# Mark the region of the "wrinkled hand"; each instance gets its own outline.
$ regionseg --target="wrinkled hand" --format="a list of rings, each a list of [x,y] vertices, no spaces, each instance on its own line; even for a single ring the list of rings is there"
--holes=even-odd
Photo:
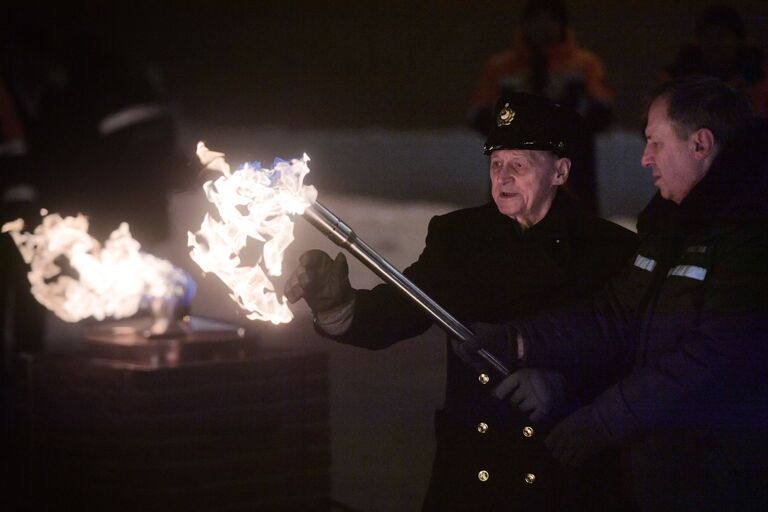
[[[481,371],[483,367],[488,366],[476,353],[481,349],[485,349],[496,355],[509,360],[509,354],[512,347],[516,347],[517,337],[516,330],[507,324],[474,323],[469,328],[474,332],[474,336],[463,343],[452,338],[452,347],[457,356],[462,359],[465,363]]]
[[[578,466],[591,456],[616,442],[606,430],[600,421],[594,416],[591,406],[585,406],[572,413],[556,426],[545,440],[545,445],[553,452],[553,456],[566,466]]]
[[[558,372],[544,369],[524,368],[514,372],[500,383],[492,393],[500,399],[507,400],[521,411],[528,414],[529,419],[534,422],[540,421],[548,417],[558,409],[565,402],[566,380],[564,376]]]
[[[347,261],[344,255],[340,252],[333,261],[328,254],[320,250],[310,250],[301,255],[299,259],[299,265],[291,274],[286,282],[284,294],[287,300],[292,304],[303,297],[314,313],[328,311],[352,300],[353,291],[349,282]]]

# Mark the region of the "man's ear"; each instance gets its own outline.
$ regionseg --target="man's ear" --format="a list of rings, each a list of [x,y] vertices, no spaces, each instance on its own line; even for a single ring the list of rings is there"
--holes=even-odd
[[[568,178],[571,166],[571,160],[567,158],[558,158],[555,163],[555,175],[553,179],[553,185],[558,186],[565,184]]]
[[[713,132],[706,128],[701,128],[692,133],[689,140],[690,140],[691,149],[695,159],[700,160],[705,160],[714,154],[716,147],[716,141]]]

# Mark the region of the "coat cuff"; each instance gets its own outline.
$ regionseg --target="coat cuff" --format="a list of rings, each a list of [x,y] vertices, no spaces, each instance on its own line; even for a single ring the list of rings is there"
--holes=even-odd
[[[352,323],[354,316],[355,299],[354,294],[351,300],[336,307],[325,311],[319,312],[314,315],[314,320],[316,327],[326,334],[332,336],[338,336],[343,334],[348,330]]]

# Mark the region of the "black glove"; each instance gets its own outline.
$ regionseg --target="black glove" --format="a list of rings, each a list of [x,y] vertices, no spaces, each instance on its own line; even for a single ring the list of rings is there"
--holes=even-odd
[[[595,417],[591,404],[577,410],[566,418],[556,426],[545,440],[545,445],[553,452],[553,456],[566,466],[578,466],[591,456],[616,442],[599,419]]]
[[[506,399],[524,413],[528,413],[529,419],[535,423],[551,416],[565,401],[566,379],[562,374],[552,370],[529,368],[524,368],[514,372],[503,380],[494,390],[494,395],[503,400]]]
[[[299,265],[291,274],[286,282],[284,295],[290,303],[294,303],[303,297],[311,309],[315,313],[327,311],[349,302],[353,297],[353,293],[348,276],[348,266],[345,256],[340,252],[333,261],[328,254],[320,250],[310,250],[301,255],[299,259]]]
[[[474,323],[469,328],[475,333],[473,337],[463,343],[452,338],[452,347],[457,356],[461,358],[465,363],[476,369],[487,366],[483,359],[476,354],[478,350],[484,349],[507,361],[516,361],[517,343],[517,330],[507,324]]]

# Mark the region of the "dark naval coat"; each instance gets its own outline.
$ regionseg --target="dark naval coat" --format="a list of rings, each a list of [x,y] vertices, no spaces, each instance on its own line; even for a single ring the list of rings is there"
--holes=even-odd
[[[768,510],[768,256],[768,133],[756,128],[722,151],[706,175],[679,205],[655,196],[638,221],[641,243],[632,263],[590,302],[514,323],[526,341],[526,365],[565,367],[575,364],[595,368],[626,357],[632,362],[632,372],[598,396],[569,428],[579,432],[598,429],[614,443],[629,443],[634,492],[641,510]]]
[[[500,213],[493,203],[434,217],[429,224],[426,245],[418,260],[403,273],[466,326],[476,322],[500,323],[552,306],[562,304],[594,292],[629,259],[636,246],[635,234],[612,223],[580,212],[562,194],[558,194],[546,218],[524,232],[515,221]],[[489,395],[497,381],[491,372],[491,382],[483,386],[476,372],[455,355],[448,344],[446,405],[435,414],[437,446],[431,482],[424,505],[424,510],[619,510],[618,455],[614,453],[594,461],[588,470],[570,471],[561,467],[542,444],[550,424],[534,424],[516,410]],[[348,332],[333,339],[352,345],[380,350],[394,343],[424,333],[433,321],[389,285],[382,284],[371,290],[356,290],[355,316]],[[616,376],[609,372],[587,376],[569,376],[571,388],[582,391],[571,396],[573,405],[590,397],[598,382],[604,386]]]

